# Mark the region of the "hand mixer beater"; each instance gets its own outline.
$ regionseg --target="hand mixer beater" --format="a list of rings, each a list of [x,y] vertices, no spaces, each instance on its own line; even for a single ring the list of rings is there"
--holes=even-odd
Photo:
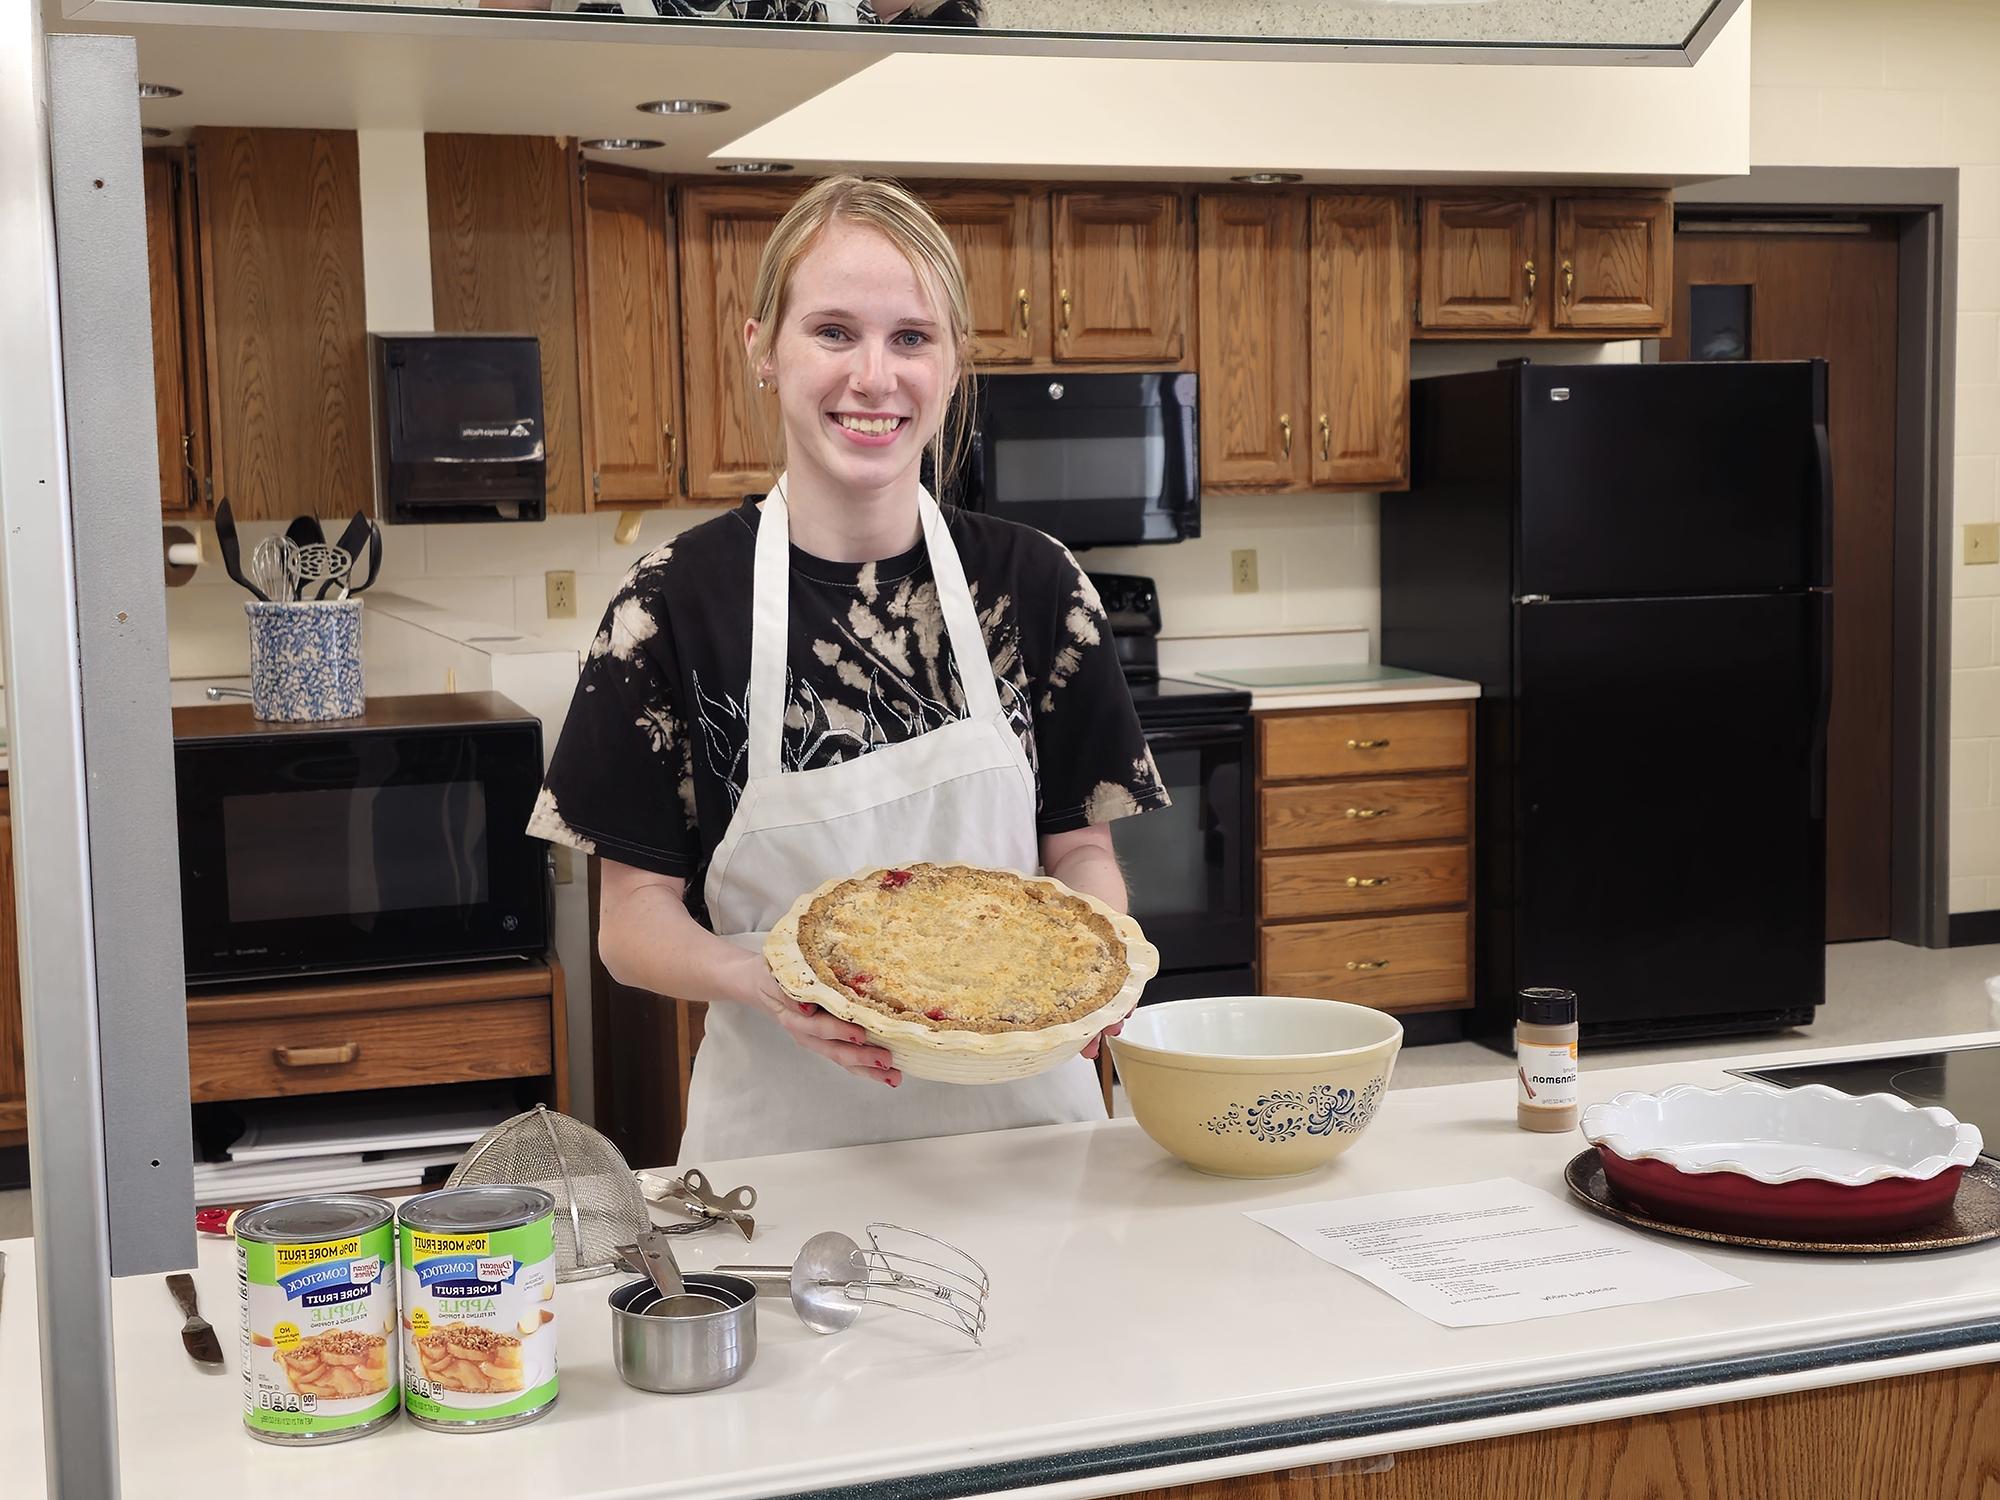
[[[987,1320],[986,1301],[991,1282],[984,1268],[968,1254],[936,1236],[879,1221],[866,1226],[866,1248],[838,1230],[819,1233],[806,1242],[792,1266],[721,1266],[717,1273],[744,1277],[757,1285],[761,1294],[788,1295],[802,1322],[818,1333],[833,1333],[852,1325],[864,1305],[888,1306],[949,1327],[980,1344]]]

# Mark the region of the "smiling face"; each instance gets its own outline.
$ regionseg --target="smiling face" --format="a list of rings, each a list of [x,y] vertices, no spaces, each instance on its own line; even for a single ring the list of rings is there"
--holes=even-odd
[[[943,313],[923,278],[891,240],[871,227],[833,220],[796,265],[759,377],[774,385],[785,436],[787,469],[793,480],[840,493],[873,493],[914,481],[923,452],[939,430],[959,375]],[[756,321],[745,329],[746,346],[755,354]]]

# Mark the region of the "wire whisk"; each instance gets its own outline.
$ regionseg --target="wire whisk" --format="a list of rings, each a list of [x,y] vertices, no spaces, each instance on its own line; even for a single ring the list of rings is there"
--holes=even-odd
[[[987,1300],[991,1283],[985,1268],[965,1251],[935,1236],[882,1221],[866,1226],[867,1247],[834,1230],[808,1239],[792,1266],[720,1266],[717,1273],[746,1277],[764,1292],[788,1294],[802,1321],[816,1332],[832,1333],[850,1326],[863,1306],[880,1304],[950,1328],[980,1345],[987,1326]]]

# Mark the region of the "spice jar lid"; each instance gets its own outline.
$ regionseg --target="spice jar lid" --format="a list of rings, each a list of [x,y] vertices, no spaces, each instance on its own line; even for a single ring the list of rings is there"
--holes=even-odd
[[[1575,992],[1566,989],[1549,987],[1534,987],[1521,990],[1518,995],[1518,1019],[1529,1024],[1552,1026],[1574,1025],[1577,1021],[1577,998]]]

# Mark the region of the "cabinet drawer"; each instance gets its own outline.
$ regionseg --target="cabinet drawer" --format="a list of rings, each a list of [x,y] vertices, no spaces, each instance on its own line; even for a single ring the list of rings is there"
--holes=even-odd
[[[1260,988],[1264,993],[1328,998],[1390,1010],[1447,1009],[1468,1005],[1468,916],[1463,913],[1272,925],[1261,928]]]
[[[1330,785],[1277,786],[1265,790],[1261,804],[1261,846],[1265,851],[1390,843],[1463,840],[1468,834],[1469,788],[1464,777],[1446,776],[1346,780]]]
[[[1264,717],[1260,719],[1260,774],[1268,779],[1346,776],[1388,771],[1455,770],[1468,766],[1470,713],[1464,707],[1430,709],[1395,709]]]
[[[1467,846],[1459,844],[1264,856],[1259,862],[1263,915],[1266,919],[1347,915],[1351,913],[1414,909],[1462,904],[1467,900]]]
[[[191,1098],[194,1102],[542,1075],[552,1072],[551,1011],[545,996],[411,1010],[316,1015],[190,1025],[189,1034]]]

